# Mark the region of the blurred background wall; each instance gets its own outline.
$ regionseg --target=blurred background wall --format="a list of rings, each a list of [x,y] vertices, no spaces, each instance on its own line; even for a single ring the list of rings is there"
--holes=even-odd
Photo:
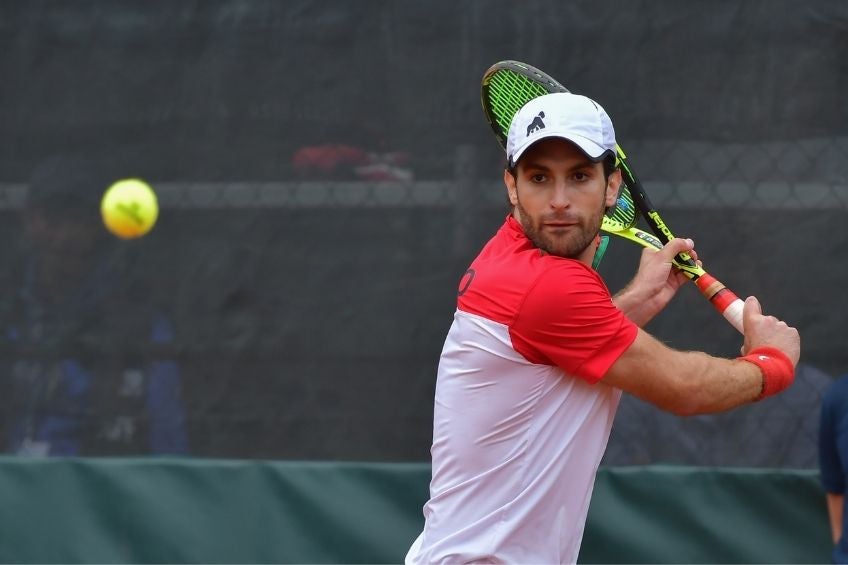
[[[848,205],[848,4],[834,1],[673,2],[429,2],[205,1],[33,1],[0,3],[0,292],[1,444],[8,454],[53,455],[187,454],[200,457],[386,461],[428,461],[436,364],[455,305],[456,284],[469,261],[507,213],[501,177],[503,157],[480,110],[479,81],[487,67],[501,59],[519,59],[543,69],[571,89],[598,99],[612,116],[619,139],[656,204],[679,234],[692,237],[706,266],[741,295],[756,294],[767,310],[799,327],[804,349],[798,380],[789,393],[729,414],[680,420],[628,398],[621,407],[605,463],[611,465],[663,463],[813,468],[820,391],[848,366],[844,336],[845,212]],[[691,287],[647,328],[671,346],[735,357],[742,341]],[[112,179],[140,175],[156,188],[162,209],[156,229],[140,240],[120,241],[105,233],[98,216],[98,199]],[[638,261],[639,249],[615,240],[600,269],[613,292],[627,282]]]

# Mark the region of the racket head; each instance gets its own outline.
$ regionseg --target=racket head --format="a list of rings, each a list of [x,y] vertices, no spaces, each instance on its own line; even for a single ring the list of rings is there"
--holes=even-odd
[[[509,128],[513,118],[520,108],[533,99],[546,94],[569,91],[557,81],[542,71],[528,64],[513,60],[503,60],[494,64],[484,73],[481,83],[481,101],[485,117],[501,146],[505,151]]]
[[[569,90],[548,74],[529,64],[514,60],[502,60],[488,68],[481,81],[481,103],[485,117],[501,147],[505,150],[510,125],[515,115],[526,103],[539,96],[561,92],[569,92]],[[605,231],[623,231],[634,227],[638,221],[637,211],[627,183],[626,173],[616,203],[605,213]],[[623,152],[617,147],[619,155],[623,157]]]
[[[603,220],[605,222],[607,231],[621,231],[630,229],[636,226],[638,219],[637,209],[634,202],[628,186],[626,182],[622,182],[619,190],[619,194],[615,204],[606,211]]]

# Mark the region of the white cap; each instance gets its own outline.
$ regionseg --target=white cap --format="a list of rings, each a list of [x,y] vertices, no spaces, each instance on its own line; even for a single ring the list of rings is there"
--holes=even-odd
[[[506,151],[510,167],[514,167],[521,156],[531,145],[542,139],[554,137],[563,138],[573,142],[592,160],[599,161],[609,152],[615,154],[616,148],[615,134],[610,118],[600,105],[587,97],[570,93],[553,93],[534,98],[522,107],[513,118],[508,134]]]

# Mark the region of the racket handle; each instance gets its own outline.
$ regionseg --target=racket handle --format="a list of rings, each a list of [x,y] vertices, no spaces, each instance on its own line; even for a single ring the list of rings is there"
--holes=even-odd
[[[744,302],[722,283],[710,274],[704,273],[694,281],[699,290],[722,315],[727,319],[730,324],[740,332],[744,334],[743,323],[743,316]]]

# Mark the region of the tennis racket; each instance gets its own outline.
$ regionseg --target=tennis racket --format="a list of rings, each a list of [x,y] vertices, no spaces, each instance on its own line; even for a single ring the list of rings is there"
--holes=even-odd
[[[486,71],[481,82],[481,100],[485,116],[502,148],[506,148],[508,131],[513,117],[524,104],[536,97],[546,94],[569,91],[557,81],[537,68],[517,61],[505,60],[497,63]],[[622,185],[616,204],[604,215],[601,228],[606,232],[629,240],[645,247],[660,248],[675,237],[657,210],[650,201],[641,183],[635,175],[623,150],[617,145],[617,163],[622,172]],[[744,303],[731,290],[701,267],[686,253],[681,253],[674,258],[675,266],[694,282],[701,293],[739,332],[743,332],[742,320]],[[637,210],[651,229],[653,235],[637,228]]]

